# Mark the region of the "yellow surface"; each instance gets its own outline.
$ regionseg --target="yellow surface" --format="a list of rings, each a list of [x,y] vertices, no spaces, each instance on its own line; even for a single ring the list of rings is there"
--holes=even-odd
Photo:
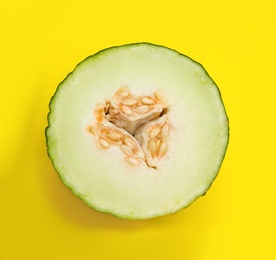
[[[17,0],[3,2],[0,9],[1,45],[1,94],[0,111],[1,115],[0,142],[1,155],[0,196],[0,260],[57,260],[124,259],[159,260],[276,259],[275,246],[275,205],[275,185],[276,181],[275,158],[275,24],[275,9],[273,1],[218,1],[168,1],[164,4],[160,1],[52,1]],[[144,221],[128,221],[95,212],[72,194],[61,182],[46,154],[44,130],[47,125],[48,103],[58,84],[85,57],[107,47],[142,41],[146,41],[167,46],[186,54],[203,64],[220,88],[230,120],[231,138],[228,151],[219,175],[209,191],[191,206],[175,215]]]

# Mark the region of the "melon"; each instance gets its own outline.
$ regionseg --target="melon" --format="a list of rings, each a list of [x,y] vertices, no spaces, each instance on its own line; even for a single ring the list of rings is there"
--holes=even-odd
[[[80,63],[76,67],[59,85],[50,102],[46,135],[48,154],[63,183],[77,196],[95,210],[126,219],[146,219],[175,213],[188,206],[209,189],[218,173],[226,153],[229,137],[229,126],[228,119],[219,89],[202,65],[187,56],[169,48],[149,43],[136,43],[108,48],[90,56]]]

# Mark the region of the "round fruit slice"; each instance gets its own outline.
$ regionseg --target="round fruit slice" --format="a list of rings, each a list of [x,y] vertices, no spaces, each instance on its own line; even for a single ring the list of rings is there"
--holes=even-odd
[[[219,90],[202,66],[188,57],[168,48],[147,43],[138,43],[107,49],[87,58],[76,67],[59,86],[51,101],[48,119],[49,125],[46,130],[48,153],[63,182],[78,196],[90,206],[99,211],[130,219],[145,219],[174,213],[187,206],[206,192],[217,175],[226,151],[229,135],[228,120]]]

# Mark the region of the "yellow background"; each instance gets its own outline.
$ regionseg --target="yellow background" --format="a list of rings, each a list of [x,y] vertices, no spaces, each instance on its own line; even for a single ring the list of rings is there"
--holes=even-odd
[[[0,196],[0,260],[45,260],[76,259],[85,260],[96,259],[187,260],[239,259],[276,259],[275,246],[275,205],[275,184],[276,180],[275,159],[275,14],[275,8],[272,0],[256,1],[227,0],[191,1],[79,1],[53,1],[16,0],[1,2],[0,15],[0,55],[1,61],[0,142],[1,155]],[[107,47],[142,41],[146,41],[167,46],[183,53],[202,63],[220,88],[230,121],[231,137],[228,151],[219,175],[209,191],[188,208],[174,215],[143,221],[128,221],[95,212],[72,194],[61,182],[46,154],[44,130],[47,125],[48,103],[58,84],[85,57]]]

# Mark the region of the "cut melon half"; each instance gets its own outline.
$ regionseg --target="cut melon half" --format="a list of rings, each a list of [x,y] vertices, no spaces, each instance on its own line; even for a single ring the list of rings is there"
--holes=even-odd
[[[46,134],[48,153],[56,170],[64,183],[79,197],[90,206],[98,211],[129,219],[145,219],[174,213],[186,207],[207,191],[217,175],[226,152],[229,136],[228,120],[219,90],[202,66],[188,57],[168,48],[147,43],[137,43],[106,49],[82,61],[60,84],[51,100]]]

